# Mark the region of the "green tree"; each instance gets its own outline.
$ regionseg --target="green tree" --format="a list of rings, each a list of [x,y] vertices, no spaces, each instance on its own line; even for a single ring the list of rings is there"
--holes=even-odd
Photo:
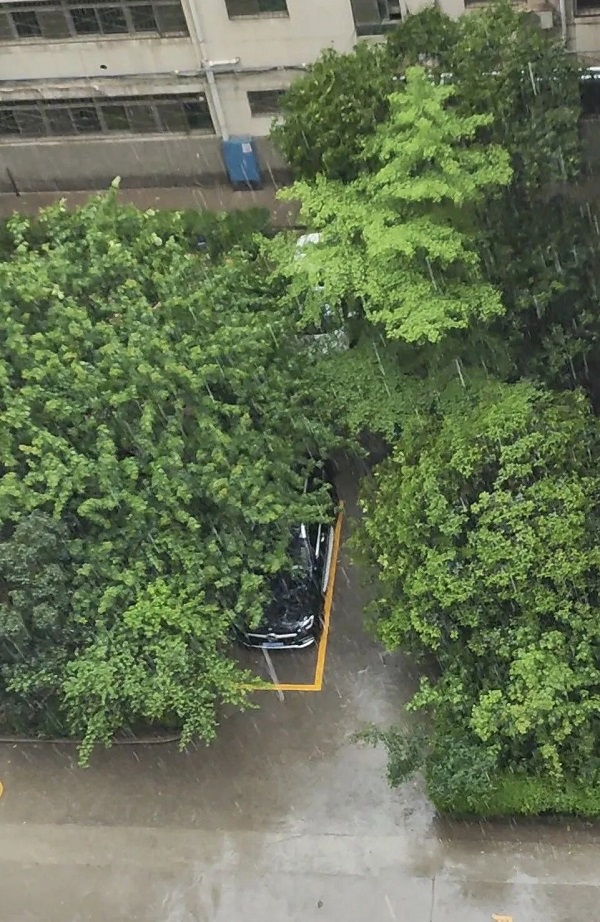
[[[501,770],[590,777],[600,766],[600,668],[597,655],[600,638],[597,615],[600,584],[598,451],[600,447],[600,427],[581,392],[553,395],[525,381],[511,386],[481,380],[476,388],[450,388],[431,413],[412,420],[392,458],[381,466],[364,500],[365,520],[357,541],[379,578],[381,591],[372,613],[375,632],[388,648],[402,647],[421,657],[434,656],[440,668],[436,681],[425,680],[412,705],[431,707],[438,735],[489,750]]]
[[[503,311],[497,292],[483,279],[472,228],[475,207],[509,183],[512,172],[505,151],[494,145],[480,146],[477,135],[492,121],[489,115],[460,116],[448,103],[455,95],[454,87],[434,85],[423,68],[408,68],[404,88],[390,97],[390,116],[378,129],[365,151],[377,167],[347,184],[319,177],[313,182],[296,182],[284,197],[301,199],[303,216],[311,228],[322,233],[322,242],[307,248],[301,260],[295,259],[297,273],[309,291],[322,284],[324,296],[332,307],[349,304],[354,311],[363,310],[367,321],[382,328],[389,339],[400,339],[410,343],[437,342],[449,332],[469,326],[475,318],[489,319]]]
[[[480,12],[461,18],[454,45],[447,45],[440,57],[440,66],[451,75],[461,113],[489,113],[492,117],[489,138],[510,152],[514,171],[513,191],[520,197],[553,183],[576,178],[581,168],[581,149],[578,126],[581,111],[579,87],[580,65],[575,56],[568,52],[559,37],[540,28],[537,17],[516,11],[510,2],[499,0]]]
[[[378,124],[387,114],[387,98],[395,86],[395,74],[385,46],[359,43],[352,53],[341,54],[331,49],[325,50],[317,61],[309,67],[305,76],[293,82],[284,97],[280,121],[273,126],[271,136],[298,178],[312,179],[319,174],[344,181],[353,180],[364,165],[361,157],[363,140],[372,134]]]
[[[13,529],[5,526],[5,538],[0,543],[0,686],[2,696],[1,712],[5,720],[24,729],[44,722],[48,727],[58,720],[55,682],[45,686],[40,682],[25,699],[13,691],[14,686],[32,671],[45,671],[56,676],[60,673],[75,640],[71,625],[70,586],[74,568],[69,553],[69,533],[64,524],[53,520],[46,513],[36,510],[19,518]]]
[[[63,640],[68,656],[61,669],[27,649],[8,681],[9,691],[26,701],[48,688],[59,703],[63,732],[84,736],[83,758],[97,741],[108,742],[119,729],[150,720],[181,727],[184,743],[193,735],[213,736],[220,702],[244,703],[247,677],[228,658],[229,631],[238,616],[260,617],[270,576],[285,564],[290,524],[319,517],[320,497],[303,497],[304,468],[332,442],[325,409],[319,406],[311,360],[297,348],[293,322],[278,310],[260,263],[236,252],[214,264],[190,252],[183,219],[170,218],[168,234],[157,234],[157,215],[118,205],[115,191],[70,214],[61,204],[46,210],[37,223],[16,215],[8,224],[14,255],[0,266],[0,310],[4,339],[0,363],[0,523],[5,541],[24,541],[20,523],[35,513],[65,531],[69,596]],[[2,611],[4,635],[16,617],[14,595]]]

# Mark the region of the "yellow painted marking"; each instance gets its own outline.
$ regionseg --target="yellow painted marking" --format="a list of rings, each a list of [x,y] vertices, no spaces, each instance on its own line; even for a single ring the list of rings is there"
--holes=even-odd
[[[512,916],[504,915],[492,914],[492,922],[513,922]]]
[[[318,692],[322,690],[327,649],[330,627],[331,611],[333,600],[343,518],[343,502],[342,509],[339,514],[335,525],[329,582],[324,601],[323,616],[323,629],[319,643],[314,680],[312,684],[291,684],[281,683],[277,684],[271,683],[252,690],[259,691],[283,691]]]
[[[0,798],[2,797],[4,789],[3,786],[2,782],[0,780]]]
[[[334,541],[331,564],[329,584],[327,588],[324,604],[324,620],[323,629],[319,643],[317,660],[314,683],[315,689],[319,691],[322,689],[329,633],[330,629],[330,621],[338,559],[341,536],[341,531],[343,515],[343,511],[340,511],[336,524],[334,532]]]

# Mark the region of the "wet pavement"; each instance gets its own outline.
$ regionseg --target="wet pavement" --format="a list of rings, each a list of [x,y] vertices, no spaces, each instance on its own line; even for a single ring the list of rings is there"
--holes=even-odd
[[[65,745],[0,746],[0,779],[5,785],[0,804],[0,922],[357,922],[491,922],[494,915],[518,922],[595,922],[600,919],[600,829],[582,823],[456,823],[439,820],[417,783],[390,792],[384,779],[384,753],[355,745],[350,737],[364,721],[396,721],[417,674],[401,657],[385,655],[362,631],[364,593],[343,549],[338,571],[323,691],[258,694],[259,710],[223,717],[219,738],[211,747],[197,746],[180,754],[175,745],[119,747],[97,753],[87,770],[77,768],[74,750]],[[311,683],[314,672],[314,653],[272,656],[282,682]],[[345,536],[354,511],[350,473],[340,486],[348,502]],[[246,653],[259,672],[265,668],[260,653]]]

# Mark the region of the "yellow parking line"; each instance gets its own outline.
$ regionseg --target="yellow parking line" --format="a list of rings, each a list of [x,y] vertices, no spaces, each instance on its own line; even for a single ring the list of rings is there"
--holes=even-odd
[[[284,691],[317,692],[322,690],[327,649],[330,627],[331,611],[333,600],[343,518],[343,504],[337,519],[334,531],[334,541],[331,562],[330,577],[324,601],[323,616],[323,628],[319,644],[314,680],[312,684],[290,684],[282,683],[276,684],[272,683],[255,689],[259,691]]]
[[[329,583],[324,603],[324,620],[323,629],[319,644],[317,660],[314,683],[315,689],[320,691],[322,688],[326,658],[327,647],[330,628],[330,621],[338,559],[341,536],[341,532],[343,516],[343,507],[338,516],[334,532],[334,540]]]

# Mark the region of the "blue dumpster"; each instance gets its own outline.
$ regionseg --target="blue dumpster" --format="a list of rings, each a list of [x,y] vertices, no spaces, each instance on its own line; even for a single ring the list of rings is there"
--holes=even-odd
[[[238,136],[222,141],[222,155],[229,180],[235,188],[259,188],[263,182],[257,156],[255,139],[249,136]]]

